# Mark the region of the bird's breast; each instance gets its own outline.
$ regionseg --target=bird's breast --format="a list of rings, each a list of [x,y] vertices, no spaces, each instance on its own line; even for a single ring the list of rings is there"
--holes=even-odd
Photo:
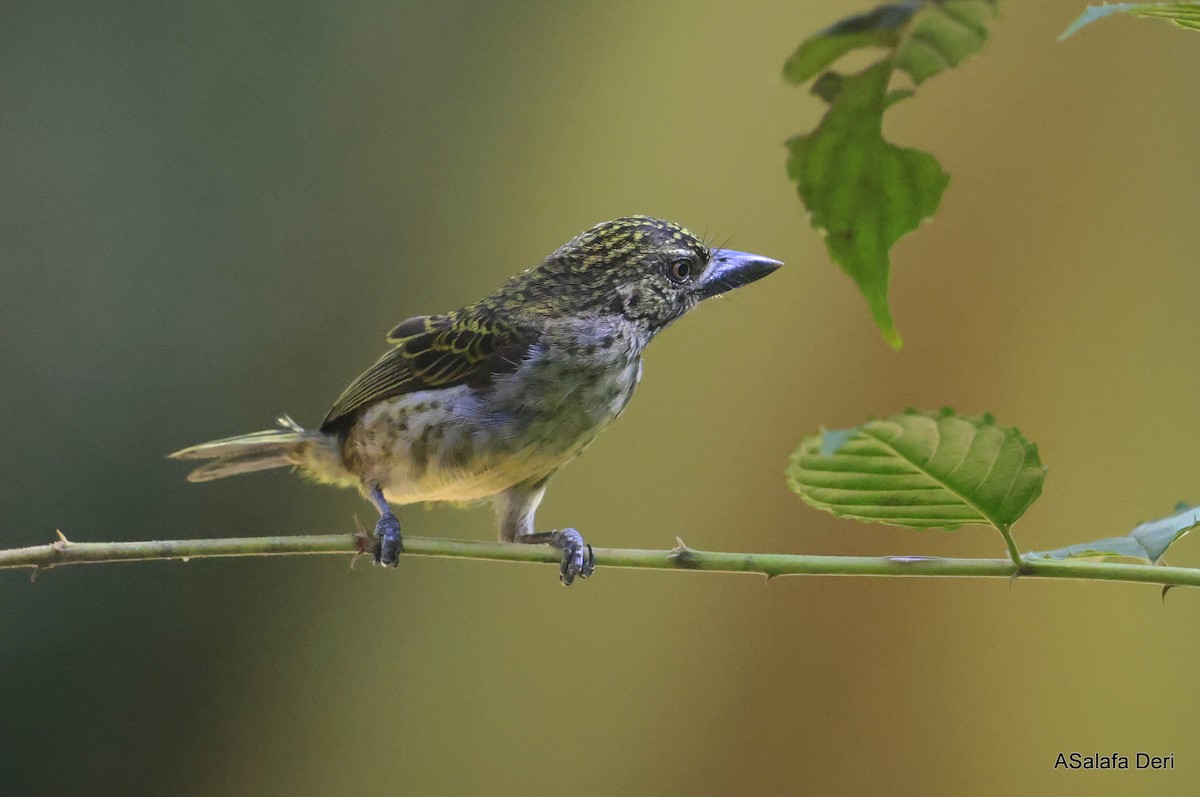
[[[550,336],[534,347],[516,372],[498,379],[487,402],[489,409],[499,417],[513,420],[521,435],[526,436],[533,445],[546,450],[573,449],[582,438],[585,444],[601,429],[618,416],[628,403],[641,377],[640,351],[617,336],[585,332],[581,334]]]

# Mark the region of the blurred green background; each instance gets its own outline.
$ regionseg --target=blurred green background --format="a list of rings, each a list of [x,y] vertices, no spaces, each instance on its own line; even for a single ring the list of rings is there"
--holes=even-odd
[[[47,542],[57,527],[79,541],[348,531],[373,511],[358,497],[271,472],[198,487],[162,455],[186,444],[268,426],[280,411],[315,424],[345,383],[383,351],[383,333],[401,318],[469,303],[595,221],[635,212],[665,216],[721,241],[788,261],[786,270],[679,323],[649,349],[642,388],[624,418],[553,482],[538,520],[545,529],[575,524],[598,546],[669,547],[677,535],[696,548],[819,553],[1001,555],[995,532],[919,533],[841,521],[808,508],[784,488],[783,465],[802,435],[913,407],[990,411],[1037,442],[1050,469],[1045,494],[1014,531],[1022,547],[1043,549],[1120,532],[1200,494],[1194,297],[1200,293],[1197,140],[1200,37],[1151,21],[1112,19],[1056,42],[1083,2],[1008,3],[984,52],[888,113],[888,137],[934,151],[953,177],[938,217],[894,250],[893,308],[907,348],[888,350],[849,279],[831,266],[784,173],[784,139],[813,125],[823,106],[779,77],[782,62],[805,35],[867,4],[841,2],[664,2],[6,4],[0,34],[0,402],[6,414],[0,463],[0,541],[5,547]],[[6,794],[466,794],[993,793],[1194,794],[1200,786],[1200,594],[1116,584],[806,578],[612,571],[565,591],[550,567],[411,558],[385,573],[335,557],[116,565],[0,575],[0,791]],[[1173,772],[1067,773],[1052,770],[1058,751],[1175,753]],[[491,538],[490,510],[410,507],[400,515],[411,534]],[[1171,562],[1200,566],[1199,543],[1183,541]]]

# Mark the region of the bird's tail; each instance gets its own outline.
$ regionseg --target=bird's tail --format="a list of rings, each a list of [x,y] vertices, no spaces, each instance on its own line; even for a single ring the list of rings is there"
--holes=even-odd
[[[279,418],[280,429],[273,429],[216,440],[188,447],[170,454],[168,458],[186,460],[214,460],[188,473],[187,480],[194,482],[204,482],[239,474],[299,464],[305,450],[310,444],[323,438],[323,432],[304,429],[287,416]]]

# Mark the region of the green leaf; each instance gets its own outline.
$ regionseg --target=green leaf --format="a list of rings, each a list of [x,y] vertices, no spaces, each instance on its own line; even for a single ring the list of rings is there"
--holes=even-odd
[[[891,246],[935,213],[949,178],[932,155],[918,150],[897,147],[882,138],[883,111],[913,93],[909,88],[891,89],[894,73],[906,72],[914,86],[978,51],[987,36],[986,22],[996,15],[996,0],[913,0],[885,5],[841,21],[803,42],[784,65],[785,80],[800,84],[816,77],[811,91],[830,105],[815,131],[789,139],[788,173],[808,211],[811,225],[824,234],[831,257],[855,280],[887,342],[898,349],[902,344],[888,305]],[[851,76],[823,71],[843,55],[857,48],[888,48],[886,56]]]
[[[912,411],[867,423],[854,429],[808,436],[792,456],[788,470],[789,485],[808,504],[839,516],[918,529],[938,528],[951,530],[967,524],[989,524],[1005,533],[1041,493],[1045,472],[1035,447],[1014,429],[997,426],[990,416],[961,416],[946,409],[937,414]]]
[[[1117,3],[1098,6],[1091,6],[1065,30],[1059,39],[1063,40],[1071,36],[1083,27],[1099,19],[1119,13],[1127,14],[1135,17],[1167,19],[1180,28],[1195,30],[1200,30],[1200,3]]]
[[[1141,524],[1133,529],[1128,535],[1072,545],[1046,552],[1030,552],[1025,557],[1036,559],[1111,558],[1131,559],[1151,564],[1158,564],[1169,547],[1188,532],[1200,524],[1200,507],[1189,507],[1185,506],[1170,516]]]
[[[912,16],[922,7],[919,2],[881,6],[869,12],[845,18],[804,41],[787,61],[784,67],[784,76],[789,82],[800,84],[807,82],[847,52],[864,47],[895,47],[899,42],[900,35]]]
[[[888,301],[889,264],[888,253],[893,244],[936,210],[949,179],[933,156],[919,150],[896,147],[882,138],[882,113],[888,102],[887,90],[892,70],[889,64],[882,63],[843,80],[827,114],[813,134],[795,136],[789,143],[788,171],[809,211],[811,226],[825,232],[825,243],[831,255],[857,283],[885,340],[898,349],[902,343],[893,322]]]
[[[906,40],[896,52],[897,65],[918,84],[947,68],[956,66],[968,57],[980,51],[988,34],[986,24],[998,14],[995,0],[946,0],[927,4],[925,11],[915,18]]]

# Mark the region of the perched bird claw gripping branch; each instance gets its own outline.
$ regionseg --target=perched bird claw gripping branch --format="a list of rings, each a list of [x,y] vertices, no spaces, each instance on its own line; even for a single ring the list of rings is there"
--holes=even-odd
[[[591,548],[576,529],[536,533],[533,519],[550,477],[585,448],[625,408],[642,376],[641,353],[654,335],[708,298],[750,283],[778,269],[780,262],[748,253],[711,248],[680,225],[644,216],[630,216],[599,224],[572,239],[537,266],[513,278],[489,297],[454,312],[408,318],[387,335],[392,348],[343,392],[318,429],[305,429],[284,415],[280,428],[198,444],[171,454],[172,459],[211,460],[188,475],[197,483],[275,467],[294,466],[318,481],[359,489],[378,509],[374,562],[395,567],[403,548],[400,523],[390,506],[417,502],[493,500],[502,541],[551,545],[563,551],[559,577],[564,585],[591,575],[595,566]]]

